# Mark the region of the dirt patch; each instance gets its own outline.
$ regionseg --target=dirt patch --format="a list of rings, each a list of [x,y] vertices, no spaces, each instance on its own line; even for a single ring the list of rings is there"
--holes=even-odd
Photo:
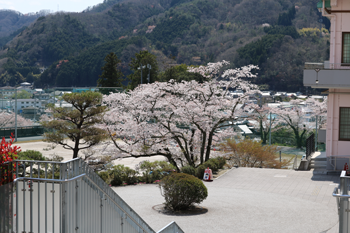
[[[162,204],[154,206],[151,208],[159,213],[167,215],[183,216],[187,216],[204,214],[208,212],[208,209],[204,207],[198,206],[193,206],[189,209],[187,210],[175,211],[171,209],[166,208],[164,204]]]

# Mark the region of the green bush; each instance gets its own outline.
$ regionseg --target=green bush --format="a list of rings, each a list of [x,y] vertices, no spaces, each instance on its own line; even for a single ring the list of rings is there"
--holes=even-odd
[[[113,186],[118,186],[124,184],[134,184],[138,182],[138,180],[137,171],[119,164],[119,165],[114,166],[111,170],[105,172],[101,172],[99,173],[100,177],[106,181],[110,180],[110,184]]]
[[[212,171],[213,172],[217,172],[219,168],[219,165],[217,161],[213,159],[210,159],[203,164],[207,169],[209,167]]]
[[[106,182],[104,183],[110,184],[111,180],[110,173],[110,171],[102,171],[97,174]]]
[[[203,164],[199,166],[195,169],[195,176],[200,179],[202,179],[204,175],[204,172],[207,167]]]
[[[136,171],[128,167],[124,167],[123,174],[122,172],[122,177],[123,183],[129,184],[133,184],[137,183],[138,180],[137,173]]]
[[[226,159],[223,157],[222,156],[214,158],[218,161],[219,165],[219,169],[222,169],[226,163]]]
[[[47,158],[43,156],[41,152],[33,150],[25,150],[27,151],[22,151],[18,153],[18,158],[16,159],[21,160],[32,160],[45,161],[46,159]]]
[[[209,167],[212,171],[213,173],[218,171],[218,170],[223,168],[223,167],[226,163],[226,159],[223,157],[217,157],[215,158],[209,159],[209,160],[202,164],[198,166],[195,170],[195,174],[192,175],[194,175],[200,179],[202,179],[203,178],[205,169]],[[188,172],[183,172],[186,173]]]
[[[195,176],[196,175],[196,171],[195,168],[189,165],[185,166],[181,168],[181,172],[184,173]]]
[[[183,173],[173,173],[170,175],[165,177],[160,181],[159,186],[161,190],[162,194],[165,198],[165,203],[166,207],[175,210],[175,211],[180,210],[184,210],[188,209],[196,203],[197,204],[201,203],[208,195],[207,189],[203,182],[194,176]]]
[[[169,163],[165,161],[157,161],[151,162],[146,160],[141,162],[136,170],[142,175],[140,178],[142,182],[150,183],[154,183],[156,181],[161,179],[175,170],[175,167]]]

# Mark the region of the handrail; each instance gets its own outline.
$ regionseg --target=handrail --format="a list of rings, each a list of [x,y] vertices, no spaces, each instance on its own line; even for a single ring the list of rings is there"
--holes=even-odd
[[[24,162],[39,163],[48,163],[63,164],[69,163],[74,161],[82,159],[79,157],[77,158],[76,158],[66,161],[58,162],[60,161],[53,161],[37,160],[17,160],[9,161],[5,163],[4,164],[12,162]]]
[[[122,208],[119,204],[114,201],[112,197],[111,197],[89,177],[88,177],[86,173],[84,173],[82,174],[77,176],[69,179],[59,180],[61,179],[53,179],[39,178],[23,177],[15,178],[13,182],[15,183],[22,180],[41,181],[51,182],[58,183],[64,183],[76,180],[85,177],[86,178],[106,196],[104,197],[108,197],[110,201],[111,201],[122,211],[138,226],[144,231],[147,232],[137,221]],[[151,230],[152,228],[145,223]]]
[[[84,173],[82,174],[77,176],[69,179],[63,179],[65,180],[59,179],[55,179],[39,178],[23,177],[16,178],[13,182],[16,183],[17,181],[24,180],[41,181],[51,182],[60,183],[64,183],[72,181],[83,177],[87,175]]]
[[[86,178],[96,186],[103,194],[107,197],[121,210],[137,225],[145,232],[148,232],[141,226],[140,226],[138,222],[133,219],[133,217],[128,214],[119,204],[114,201],[112,197],[111,197],[101,188],[88,176],[86,174]],[[153,229],[149,226],[148,225],[148,224],[144,222],[152,231]],[[136,211],[135,214],[137,215]]]
[[[332,194],[333,197],[342,198],[350,198],[350,195],[338,194],[337,192],[337,188],[335,188]]]
[[[179,227],[175,221],[173,221],[171,222],[167,225],[158,231],[157,233],[159,233],[163,232],[163,231],[168,229],[169,227],[173,225],[179,229],[177,230],[181,230],[182,233],[184,231]],[[175,230],[174,231],[175,233]]]
[[[126,217],[130,219],[130,223],[134,223],[137,227],[144,232],[155,233],[153,229],[121,198],[107,185],[102,180],[86,163],[80,163],[82,158],[77,158],[64,162],[50,161],[22,160],[17,160],[6,162],[5,166],[13,166],[10,164],[16,164],[20,167],[26,163],[30,163],[30,176],[17,176],[12,182],[16,184],[20,181],[47,182],[54,184],[61,184],[77,180],[82,179],[98,192],[103,195],[105,200],[109,200],[111,205],[117,207]],[[32,177],[32,168],[34,164],[38,164],[40,173],[40,169],[41,163],[45,168],[45,178],[40,178],[39,174],[36,178]],[[52,170],[48,173],[54,172],[53,168],[57,169],[56,165],[60,171],[60,178],[55,180],[53,176],[49,178],[46,176],[48,164],[53,166]],[[13,171],[18,173],[18,168]],[[68,175],[71,170],[72,176]]]

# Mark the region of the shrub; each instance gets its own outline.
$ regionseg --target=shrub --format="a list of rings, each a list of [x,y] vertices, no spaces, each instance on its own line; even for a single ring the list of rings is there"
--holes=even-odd
[[[184,210],[188,209],[196,203],[198,204],[202,202],[208,195],[207,189],[203,182],[194,176],[183,173],[173,173],[170,175],[165,177],[160,181],[159,186],[161,190],[162,194],[165,198],[165,204],[167,208],[170,208],[176,211],[179,210]]]
[[[138,180],[137,173],[136,171],[128,167],[124,167],[123,174],[122,172],[122,177],[123,183],[129,184],[133,184],[137,183]]]
[[[185,166],[181,168],[181,172],[184,173],[195,176],[196,175],[196,171],[195,168],[189,165]]]
[[[111,180],[110,173],[110,171],[102,171],[97,174],[106,182],[104,183],[110,184]]]
[[[142,182],[150,183],[154,183],[156,180],[160,180],[161,179],[165,176],[169,174],[176,169],[175,168],[175,167],[169,163],[165,161],[156,161],[152,162],[145,160],[147,161],[142,161],[138,166],[137,171],[142,172],[142,177],[141,175]]]
[[[280,162],[278,159],[277,151],[277,147],[273,145],[269,146],[270,145],[261,145],[260,141],[255,141],[251,139],[246,139],[239,142],[232,140],[228,140],[224,146],[224,151],[226,152],[227,156],[230,161],[230,166],[251,167],[274,168],[279,168],[283,167],[288,166],[293,158],[289,159],[284,159]]]
[[[13,164],[11,168],[7,165],[2,165],[7,162],[11,162],[17,158],[17,154],[20,150],[20,147],[16,146],[12,146],[13,140],[14,142],[13,134],[11,134],[10,140],[6,141],[4,137],[2,139],[0,143],[0,175],[1,173],[0,180],[0,186],[1,186],[8,183],[13,181],[14,178],[15,180],[15,175],[16,168]]]
[[[219,169],[222,169],[226,163],[226,159],[223,157],[222,156],[214,158],[217,160],[219,165]]]
[[[213,172],[217,172],[219,168],[219,166],[218,162],[214,159],[210,159],[203,164],[206,168],[209,167],[212,171]]]
[[[108,178],[111,180],[110,183],[112,186],[118,186],[124,183],[129,184],[133,184],[137,182],[138,180],[137,175],[137,171],[134,170],[128,167],[124,167],[124,165],[117,165],[113,167],[113,169],[109,171],[109,177],[104,173],[102,173],[102,176],[106,178],[108,181]]]
[[[204,172],[207,167],[203,164],[199,166],[198,166],[195,171],[195,176],[200,179],[202,179],[204,175]]]
[[[46,159],[47,158],[43,156],[41,152],[33,150],[25,150],[27,151],[22,151],[18,153],[18,160],[30,160],[45,161]]]

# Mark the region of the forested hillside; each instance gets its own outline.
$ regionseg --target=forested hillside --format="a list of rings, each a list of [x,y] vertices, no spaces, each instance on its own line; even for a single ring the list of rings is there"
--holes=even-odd
[[[22,31],[30,24],[36,20],[39,17],[46,14],[48,13],[45,11],[41,11],[36,13],[24,15],[19,12],[14,11],[10,10],[0,10],[0,47],[4,46],[6,43],[10,41]]]
[[[165,0],[105,0],[102,4],[86,9],[83,13],[62,13],[40,17],[30,26],[22,31],[0,51],[0,85],[14,85],[23,80],[34,82],[38,86],[86,86],[95,85],[106,55],[113,51],[122,61],[121,69],[126,74],[130,73],[128,64],[133,56],[141,50],[147,50],[157,55],[159,60],[177,64],[198,65],[221,60],[231,61],[231,66],[235,67],[252,63],[260,66],[259,77],[255,80],[262,88],[269,89],[291,91],[303,90],[302,81],[302,69],[305,61],[321,62],[328,59],[329,35],[328,36],[329,20],[324,20],[322,38],[320,34],[318,19],[320,16],[316,8],[316,0]],[[47,67],[46,71],[40,75],[40,67]],[[167,66],[159,66],[164,70]]]

